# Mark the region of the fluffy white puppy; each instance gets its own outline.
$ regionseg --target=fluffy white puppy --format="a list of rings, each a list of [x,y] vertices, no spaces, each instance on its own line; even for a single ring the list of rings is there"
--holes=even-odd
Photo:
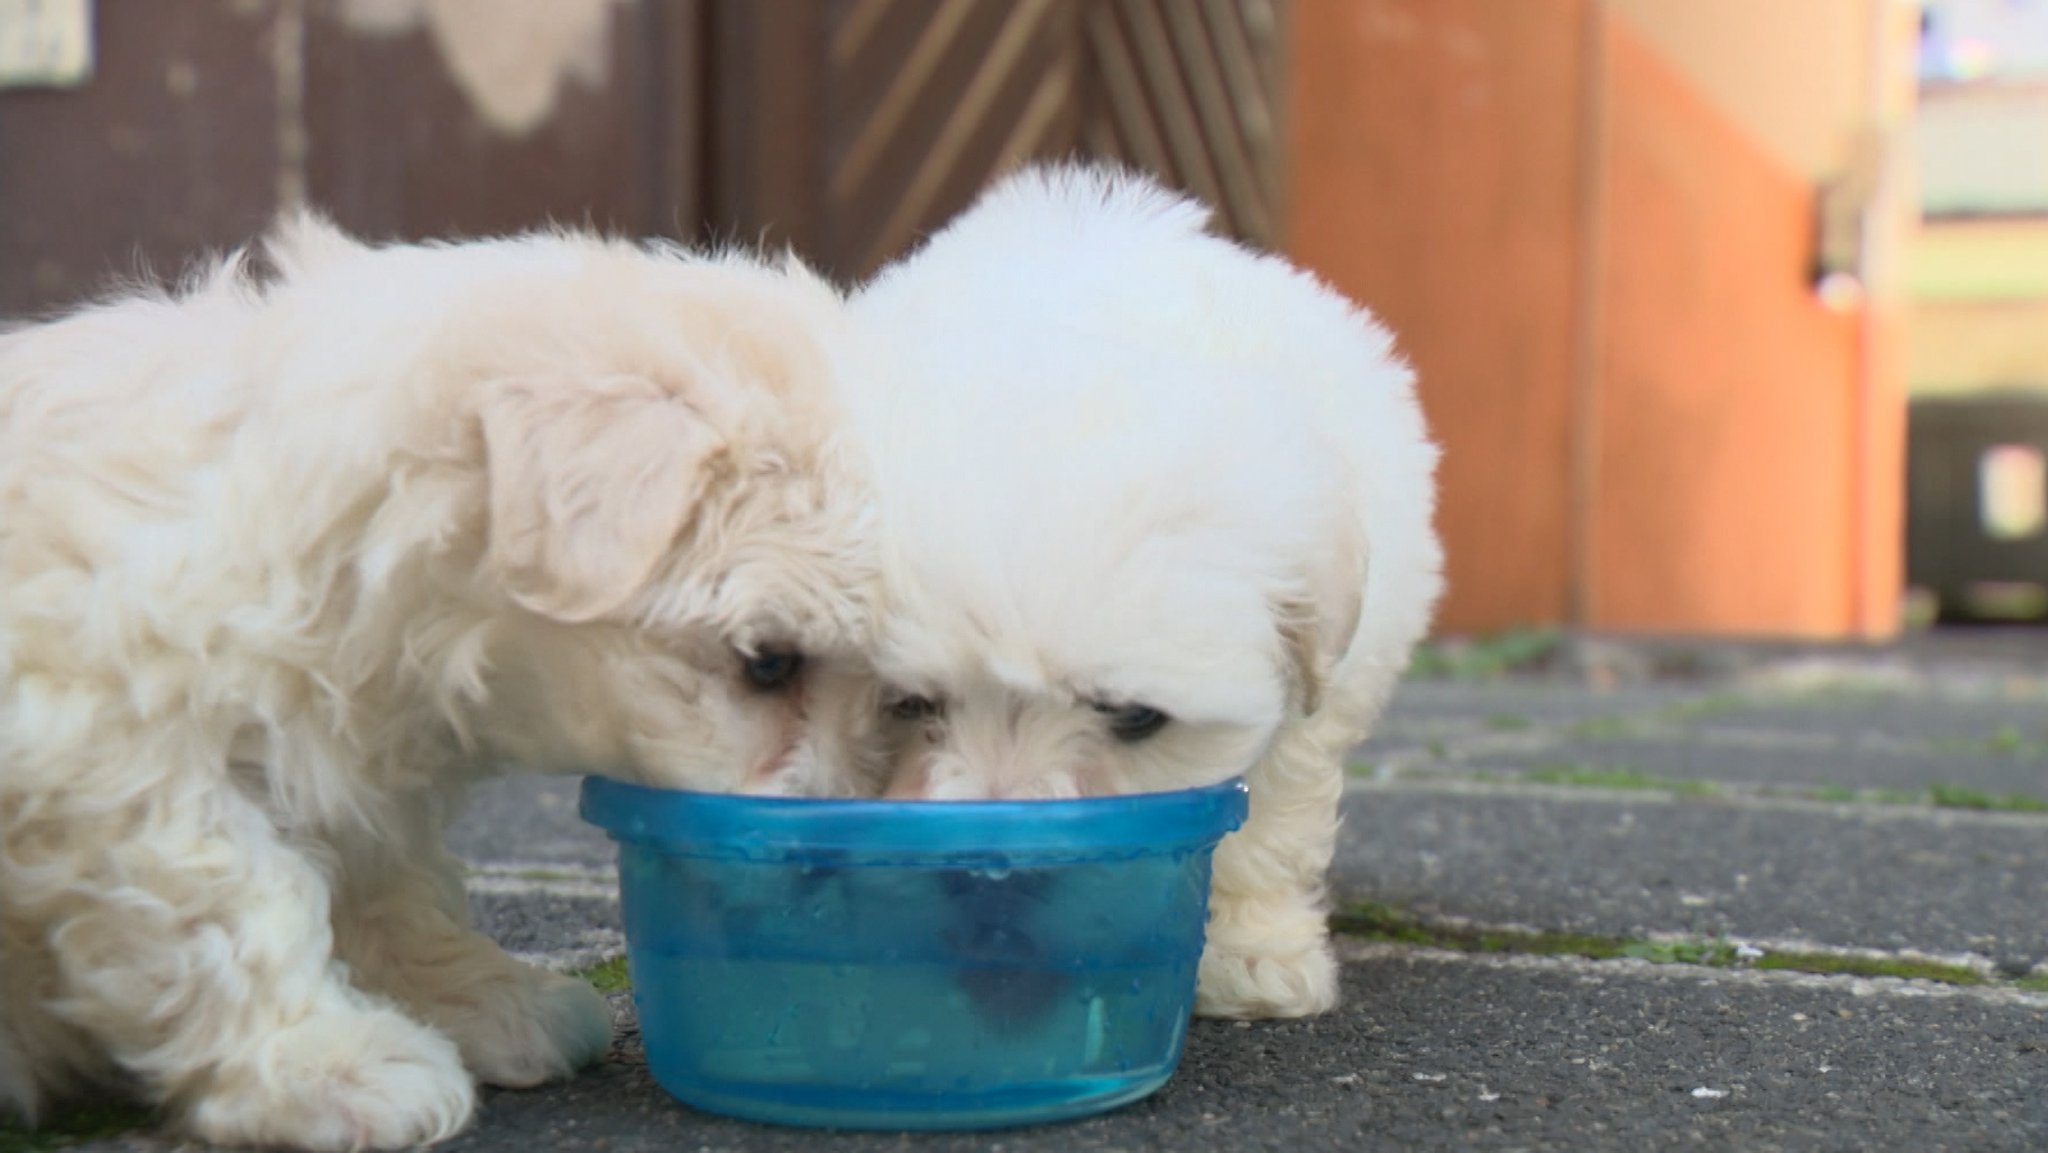
[[[835,376],[852,366],[842,297],[802,268],[555,233],[455,245],[366,247],[309,218],[176,293],[140,291],[0,337],[0,1109],[31,1117],[52,1096],[125,1085],[208,1141],[333,1149],[401,1146],[450,1136],[473,1112],[472,1078],[515,1087],[562,1075],[601,1056],[611,1040],[606,1005],[588,985],[515,961],[467,926],[458,866],[440,846],[440,828],[464,784],[507,760],[708,789],[808,792],[857,755],[828,743],[873,715],[857,671],[872,619],[864,476],[843,445]]]
[[[1303,1015],[1335,1004],[1338,974],[1326,938],[1323,880],[1333,852],[1345,753],[1367,733],[1425,630],[1440,589],[1441,551],[1432,526],[1435,450],[1389,337],[1362,312],[1290,265],[1205,234],[1208,211],[1141,178],[1090,168],[1046,168],[1013,176],[854,299],[855,319],[893,358],[854,407],[877,469],[886,607],[878,650],[892,795],[941,799],[1109,794],[1208,785],[1243,773],[1252,794],[1249,821],[1218,850],[1198,1009],[1222,1016]]]

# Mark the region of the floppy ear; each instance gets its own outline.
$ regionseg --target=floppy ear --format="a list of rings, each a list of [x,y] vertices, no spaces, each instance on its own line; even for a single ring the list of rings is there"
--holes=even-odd
[[[1300,596],[1279,607],[1279,628],[1288,652],[1304,715],[1312,715],[1320,708],[1324,683],[1328,674],[1349,649],[1360,618],[1368,568],[1368,547],[1361,529],[1350,515],[1334,518],[1330,530],[1320,543],[1322,549],[1304,570]]]
[[[531,611],[565,622],[585,622],[617,609],[644,586],[684,527],[712,477],[725,443],[686,401],[641,378],[620,378],[591,383],[514,381],[492,386],[481,412],[488,480],[489,558],[514,600]]]

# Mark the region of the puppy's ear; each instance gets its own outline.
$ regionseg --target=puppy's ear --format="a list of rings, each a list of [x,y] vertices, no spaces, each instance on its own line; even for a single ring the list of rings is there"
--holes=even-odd
[[[1329,673],[1348,650],[1360,619],[1368,568],[1368,545],[1354,517],[1335,517],[1318,554],[1304,571],[1300,596],[1279,607],[1279,626],[1299,693],[1303,715],[1313,715],[1321,707],[1323,687]]]
[[[621,378],[595,382],[506,382],[490,386],[481,413],[489,491],[489,557],[515,601],[534,612],[565,622],[589,621],[619,608],[645,585],[682,530],[711,479],[726,443],[686,401],[641,378]]]

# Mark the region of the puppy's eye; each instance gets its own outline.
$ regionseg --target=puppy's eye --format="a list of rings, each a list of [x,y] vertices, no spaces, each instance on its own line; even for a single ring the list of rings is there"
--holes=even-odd
[[[1158,733],[1170,720],[1168,715],[1154,708],[1143,705],[1124,705],[1098,704],[1093,707],[1108,718],[1111,733],[1120,740],[1130,743],[1142,741]]]
[[[943,704],[930,698],[921,696],[906,696],[891,701],[885,706],[885,710],[894,720],[911,721],[935,718],[943,714]]]
[[[800,652],[782,649],[764,649],[751,655],[742,654],[742,673],[749,685],[764,692],[779,691],[789,686],[803,666],[805,660]]]

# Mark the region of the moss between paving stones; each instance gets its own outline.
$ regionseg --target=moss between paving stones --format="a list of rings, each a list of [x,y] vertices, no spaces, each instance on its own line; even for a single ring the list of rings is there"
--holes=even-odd
[[[1638,735],[1640,726],[1638,722],[1630,718],[1621,716],[1597,716],[1575,722],[1566,729],[1566,735],[1574,740],[1587,741],[1615,741]]]
[[[1695,722],[1729,714],[1748,706],[1752,702],[1736,692],[1722,691],[1674,703],[1659,709],[1655,715],[1660,720],[1673,723]]]
[[[2008,724],[2001,726],[1986,737],[1939,738],[1928,742],[1930,748],[1937,752],[2000,756],[2024,759],[2037,759],[2048,755],[2048,744],[2030,737],[2017,726]]]
[[[1721,793],[1720,784],[1707,780],[1659,777],[1624,766],[1598,766],[1582,764],[1546,764],[1533,767],[1522,774],[1524,780],[1538,784],[1590,788],[1663,792],[1686,796],[1715,796]]]
[[[1937,784],[1929,787],[1928,796],[1930,803],[1937,807],[2003,811],[2048,812],[2048,801],[2021,793],[1995,795],[1962,786]]]
[[[63,1109],[32,1132],[0,1121],[0,1153],[44,1153],[68,1148],[91,1141],[111,1138],[148,1128],[153,1124],[152,1115],[141,1107],[126,1103],[82,1103]]]
[[[2048,800],[2024,793],[1993,794],[1958,784],[1934,783],[1919,791],[1896,789],[1856,789],[1841,785],[1767,785],[1754,788],[1755,795],[1792,800],[1905,806],[1920,805],[1961,810],[2048,813]],[[1681,796],[1710,797],[1723,796],[1727,790],[1723,783],[1708,779],[1664,777],[1646,773],[1624,765],[1604,766],[1580,763],[1551,763],[1536,766],[1518,774],[1475,769],[1464,776],[1481,783],[1522,782],[1558,787],[1660,792]],[[1364,771],[1365,766],[1353,765],[1353,771]]]
[[[1621,958],[1632,942],[1585,934],[1471,928],[1430,923],[1410,913],[1377,903],[1366,902],[1352,905],[1330,917],[1331,928],[1336,932],[1361,939],[1467,952],[1557,956],[1577,956],[1599,959]]]
[[[630,990],[631,982],[627,958],[621,956],[612,958],[575,974],[578,977],[589,982],[602,993],[611,993]]]
[[[1548,663],[1561,648],[1564,638],[1562,631],[1552,629],[1512,630],[1490,637],[1469,641],[1427,643],[1417,647],[1411,659],[1409,675],[1418,679],[1466,681],[1498,679],[1511,673],[1536,669]]]
[[[1911,958],[1882,958],[1815,953],[1769,953],[1753,961],[1751,967],[1762,970],[1780,970],[1810,973],[1925,980],[1954,985],[1983,985],[1991,982],[1985,975],[1965,966]]]
[[[1965,966],[1913,958],[1861,956],[1799,951],[1771,952],[1745,960],[1736,946],[1724,939],[1634,939],[1575,933],[1490,929],[1434,923],[1407,911],[1367,901],[1347,907],[1329,918],[1334,932],[1364,940],[1470,953],[1583,957],[1595,960],[1631,958],[1658,964],[1677,964],[1716,968],[1748,968],[1821,974],[1914,979],[1953,985],[1987,985],[1994,979]],[[2014,980],[2013,987],[2048,993],[2048,974]]]

